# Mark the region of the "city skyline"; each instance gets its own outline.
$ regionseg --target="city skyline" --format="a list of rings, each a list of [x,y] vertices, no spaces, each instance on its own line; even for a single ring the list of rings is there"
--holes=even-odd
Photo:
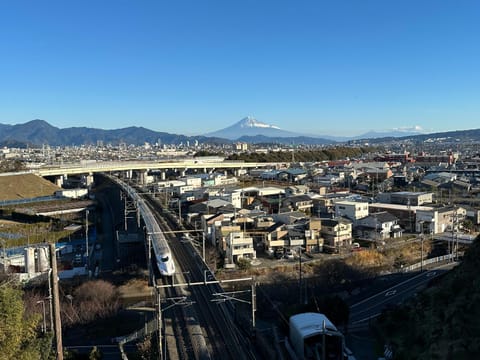
[[[476,17],[480,5],[473,1],[417,2],[348,1],[331,3],[310,1],[298,3],[271,1],[228,4],[219,1],[174,3],[113,1],[70,3],[48,0],[41,3],[18,2],[0,5],[0,55],[2,59],[0,95],[0,124],[20,124],[39,118],[59,128],[83,126],[106,129],[140,126],[157,131],[189,135],[202,135],[228,126],[248,115],[286,130],[315,135],[352,136],[368,132],[417,127],[425,132],[435,132],[478,128],[479,107],[478,103],[480,50],[474,46],[480,30]]]

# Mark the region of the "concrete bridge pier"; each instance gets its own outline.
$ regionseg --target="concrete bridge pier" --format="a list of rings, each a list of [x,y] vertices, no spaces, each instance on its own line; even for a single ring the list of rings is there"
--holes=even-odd
[[[87,187],[90,188],[91,186],[94,182],[94,178],[93,173],[89,173],[85,178],[85,182]]]
[[[67,179],[68,176],[66,175],[61,175],[55,178],[55,184],[59,187],[63,187],[63,186],[65,179]]]
[[[166,179],[166,171],[161,171],[160,176],[162,181],[165,181]]]
[[[140,184],[145,185],[147,185],[148,181],[148,171],[149,171],[148,169],[144,171],[139,171],[139,180]]]

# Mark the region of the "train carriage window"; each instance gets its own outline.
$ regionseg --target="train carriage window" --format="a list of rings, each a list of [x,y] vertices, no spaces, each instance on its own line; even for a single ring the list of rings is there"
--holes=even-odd
[[[169,260],[169,256],[165,256],[161,258],[162,263],[163,262],[167,262]]]

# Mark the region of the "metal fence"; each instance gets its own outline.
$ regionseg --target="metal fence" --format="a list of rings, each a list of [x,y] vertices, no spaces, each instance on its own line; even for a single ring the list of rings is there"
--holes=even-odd
[[[423,260],[423,262],[419,262],[403,268],[402,269],[403,272],[409,272],[417,269],[430,264],[449,260],[455,258],[455,254],[448,254],[450,255],[445,255],[433,258]]]
[[[59,198],[55,196],[43,196],[41,197],[30,198],[22,199],[8,200],[4,200],[0,201],[0,206],[6,206],[22,204],[40,202],[58,200]]]

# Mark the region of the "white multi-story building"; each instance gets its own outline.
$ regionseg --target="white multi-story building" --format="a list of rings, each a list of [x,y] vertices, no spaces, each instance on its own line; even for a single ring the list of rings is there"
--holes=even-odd
[[[335,202],[335,213],[336,217],[346,217],[355,222],[356,221],[369,215],[369,206],[368,202],[343,201]]]
[[[226,239],[226,261],[231,264],[236,263],[239,258],[243,258],[256,259],[256,252],[254,248],[253,239],[252,237],[248,236],[243,232],[232,232],[227,235]]]
[[[214,199],[221,199],[230,203],[237,209],[242,208],[242,194],[241,190],[236,190],[232,191],[222,191],[215,193],[213,193],[209,194],[209,199],[213,200]]]
[[[179,178],[180,181],[184,181],[186,185],[191,186],[194,188],[200,188],[202,185],[202,177],[196,176],[186,176],[188,177]]]

